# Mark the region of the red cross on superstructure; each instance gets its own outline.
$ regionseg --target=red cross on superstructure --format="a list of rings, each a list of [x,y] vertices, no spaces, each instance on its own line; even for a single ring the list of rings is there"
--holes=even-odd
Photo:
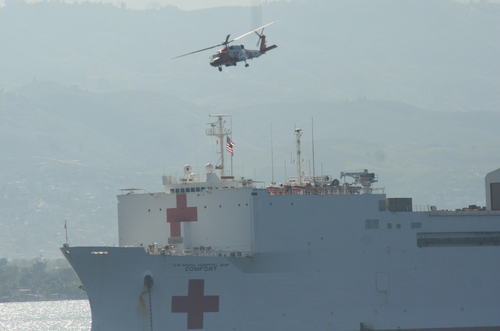
[[[204,296],[204,279],[189,279],[188,296],[172,296],[172,313],[187,313],[187,329],[203,329],[203,314],[210,312],[219,312],[219,296]]]
[[[197,221],[197,207],[187,207],[187,201],[186,194],[177,194],[176,199],[176,208],[167,208],[167,223],[170,223],[170,237],[181,237],[181,222],[192,222]]]

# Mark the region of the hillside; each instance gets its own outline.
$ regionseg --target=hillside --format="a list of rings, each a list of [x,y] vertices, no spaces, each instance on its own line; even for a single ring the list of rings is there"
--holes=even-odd
[[[304,0],[272,2],[261,6],[262,18],[255,20],[251,7],[221,7],[186,12],[170,6],[146,10],[128,10],[105,4],[48,2],[28,4],[22,1],[9,1],[0,11],[0,88],[11,90],[34,80],[53,81],[95,91],[150,90],[165,92],[207,108],[230,109],[236,104],[250,105],[288,101],[353,101],[359,98],[393,100],[432,110],[498,110],[500,94],[500,64],[497,60],[500,44],[497,34],[500,26],[499,5],[485,2],[465,4],[450,0]],[[208,65],[209,51],[174,60],[174,56],[219,43],[230,33],[234,37],[245,33],[258,22],[279,21],[266,30],[269,42],[278,44],[277,49],[250,63],[249,69],[241,66],[227,68],[221,73]],[[250,48],[256,43],[256,35],[241,40]]]
[[[210,123],[209,111],[165,93],[145,91],[91,92],[60,84],[36,82],[0,96],[0,216],[0,256],[21,258],[42,255],[49,257],[59,257],[58,247],[65,242],[64,221],[67,219],[69,240],[74,245],[117,245],[116,196],[122,188],[143,188],[149,191],[161,191],[161,174],[181,175],[184,164],[188,163],[202,176],[206,162],[215,163],[215,141],[205,136],[206,123]],[[378,187],[385,187],[389,197],[412,196],[416,205],[436,205],[442,209],[453,209],[473,204],[484,205],[484,175],[498,167],[498,157],[500,112],[476,112],[454,113],[422,110],[402,103],[361,99],[355,102],[336,102],[280,103],[238,107],[231,110],[234,133],[232,139],[236,142],[234,164],[235,174],[270,182],[273,171],[271,167],[271,123],[273,130],[274,173],[276,182],[283,182],[286,174],[292,176],[294,167],[290,162],[290,154],[295,152],[293,129],[300,126],[303,130],[303,154],[306,170],[312,173],[311,127],[314,120],[316,174],[324,173],[338,178],[340,171],[355,171],[365,169],[376,172],[379,177]]]
[[[161,191],[161,174],[179,175],[187,162],[202,176],[206,162],[216,163],[214,141],[204,135],[209,113],[228,113],[232,115],[235,175],[264,180],[282,182],[292,174],[291,155],[295,150],[293,128],[303,128],[303,157],[306,171],[339,176],[340,172],[367,169],[378,173],[379,183],[390,197],[413,197],[414,204],[453,209],[473,204],[484,205],[484,175],[499,167],[500,79],[499,47],[500,5],[486,2],[463,3],[449,0],[303,0],[270,2],[258,8],[262,15],[257,21],[254,8],[238,6],[186,11],[170,6],[154,6],[147,10],[133,10],[102,3],[27,2],[11,0],[0,11],[0,258],[60,257],[57,248],[65,241],[64,220],[68,222],[69,241],[74,245],[112,245],[117,243],[116,198],[120,189],[133,187]],[[225,68],[221,73],[207,64],[210,51],[172,60],[177,55],[219,43],[230,33],[233,38],[254,28],[257,22],[279,21],[265,30],[269,43],[276,43],[278,48],[245,66]],[[256,35],[241,40],[249,49],[256,43]],[[315,160],[310,148],[314,120]],[[274,157],[271,161],[271,125]]]

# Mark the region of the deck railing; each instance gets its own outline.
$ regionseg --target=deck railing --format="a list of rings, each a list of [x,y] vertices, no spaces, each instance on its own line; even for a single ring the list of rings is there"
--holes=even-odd
[[[340,186],[337,188],[308,187],[296,187],[290,186],[288,187],[268,187],[269,194],[274,195],[344,195],[361,194],[362,187],[353,186],[345,188]],[[370,194],[383,194],[386,188],[374,188],[370,190]]]

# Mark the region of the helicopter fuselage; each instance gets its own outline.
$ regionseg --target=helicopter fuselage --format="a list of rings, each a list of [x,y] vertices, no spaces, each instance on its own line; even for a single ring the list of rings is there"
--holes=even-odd
[[[226,47],[218,51],[210,57],[210,65],[214,67],[227,66],[235,66],[239,62],[245,61],[249,59],[257,58],[263,54],[258,50],[248,50],[244,48],[244,45],[231,45],[233,46]]]
[[[230,34],[228,34],[224,42],[217,45],[195,51],[174,57],[174,59],[203,51],[224,45],[224,48],[219,50],[210,57],[210,65],[214,67],[218,67],[219,71],[222,71],[222,66],[236,66],[237,62],[245,61],[245,67],[249,66],[246,60],[256,58],[277,47],[276,45],[266,47],[266,36],[263,34],[264,28],[276,22],[274,21],[244,34],[234,39],[229,40]],[[244,45],[233,45],[229,46],[229,44],[250,34],[255,32],[259,37],[258,46],[260,42],[260,50],[249,50],[245,49]],[[260,33],[256,31],[262,29]]]

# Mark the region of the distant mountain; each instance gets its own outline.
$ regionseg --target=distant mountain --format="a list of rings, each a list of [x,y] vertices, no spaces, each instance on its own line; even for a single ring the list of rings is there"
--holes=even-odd
[[[214,119],[207,116],[216,110],[205,109],[166,93],[147,91],[91,92],[76,87],[47,82],[34,82],[0,96],[0,257],[30,258],[41,254],[46,257],[59,257],[58,247],[66,240],[63,225],[67,219],[69,241],[74,245],[117,245],[116,195],[124,188],[142,188],[148,191],[162,191],[161,174],[181,176],[183,166],[188,163],[204,179],[204,164],[218,162],[215,153],[216,141],[205,136],[205,129]],[[339,179],[339,172],[367,169],[378,174],[378,187],[385,187],[388,197],[412,197],[415,205],[435,205],[442,209],[461,208],[470,204],[485,205],[484,175],[500,166],[498,147],[500,143],[500,112],[441,112],[424,110],[398,102],[362,99],[356,101],[344,102],[315,101],[266,103],[258,105],[236,105],[230,111],[235,145],[234,174],[264,181],[263,185],[269,184],[273,174],[275,182],[283,182],[286,176],[295,175],[290,159],[295,157],[294,127],[303,128],[302,149],[304,168],[308,173],[327,174]],[[312,130],[314,126],[315,159],[312,158]]]
[[[128,10],[105,4],[48,2],[28,4],[22,1],[9,1],[0,11],[0,87],[7,91],[37,79],[41,81],[54,81],[94,91],[151,90],[166,92],[206,108],[231,109],[239,106],[288,101],[353,101],[362,98],[400,101],[425,109],[456,111],[498,110],[500,102],[500,64],[498,60],[500,41],[497,36],[500,25],[500,4],[482,2],[465,4],[450,0],[297,0],[271,2],[260,7],[262,22],[279,21],[266,30],[269,42],[278,44],[277,49],[250,63],[250,68],[238,67],[227,68],[221,73],[208,65],[209,51],[174,60],[174,56],[222,42],[228,33],[235,37],[255,27],[255,11],[248,7],[222,7],[185,12],[170,6],[146,10]],[[255,44],[257,36],[240,40],[250,48]]]
[[[290,160],[290,152],[294,152],[291,122],[303,129],[303,157],[312,164],[311,127],[311,116],[314,124],[316,174],[323,172],[338,178],[340,171],[369,169],[379,175],[379,186],[386,187],[387,196],[412,196],[416,205],[435,205],[442,209],[454,209],[472,204],[485,205],[484,175],[500,166],[498,151],[500,135],[496,127],[500,121],[500,112],[469,112],[451,113],[422,110],[402,103],[361,99],[355,102],[336,103],[278,104],[243,109],[241,114],[250,112],[257,118],[272,121],[273,125],[275,146],[285,146],[280,137],[288,135],[288,147],[275,153],[275,172],[283,174],[285,160]],[[258,141],[261,146],[266,146],[265,139],[270,136],[261,130]],[[255,130],[253,126],[246,126],[244,130],[248,136],[250,130]],[[288,164],[288,174],[293,173],[293,167]],[[282,174],[277,181],[284,181]],[[236,118],[239,113],[232,113]]]
[[[448,0],[302,0],[270,2],[261,6],[261,22],[279,21],[265,30],[269,43],[276,43],[278,48],[245,66],[226,68],[221,73],[207,64],[210,51],[172,60],[174,56],[222,42],[229,32],[233,38],[256,27],[255,9],[238,6],[185,11],[170,6],[144,10],[130,10],[100,3],[27,2],[10,0],[0,10],[0,257],[60,256],[57,247],[66,240],[63,225],[67,219],[69,240],[73,245],[117,244],[116,196],[121,188],[143,188],[149,191],[161,190],[161,174],[179,175],[187,162],[203,177],[205,163],[216,163],[215,142],[203,134],[212,113],[232,114],[235,175],[263,180],[266,185],[273,179],[278,183],[295,174],[290,160],[295,150],[293,128],[302,127],[304,167],[309,173],[326,174],[338,178],[340,172],[367,169],[378,173],[379,183],[390,197],[413,197],[414,204],[452,209],[474,204],[485,205],[484,174],[499,167],[500,117],[499,5],[482,1],[466,4]],[[256,43],[257,35],[240,40],[250,49]],[[312,130],[314,125],[315,160],[312,156]]]
[[[161,170],[152,177],[146,172],[156,169],[161,169],[174,155],[181,154],[185,146],[201,140],[202,130],[191,134],[191,125],[204,128],[203,116],[199,116],[197,107],[189,104],[175,97],[156,92],[138,91],[101,93],[84,91],[72,86],[64,86],[53,83],[33,83],[11,92],[3,93],[0,97],[0,204],[0,256],[35,256],[42,253],[51,257],[58,254],[57,247],[66,240],[63,231],[64,220],[68,220],[68,230],[72,243],[89,244],[112,244],[117,241],[116,206],[115,196],[121,188],[137,187],[159,190]],[[191,154],[198,148],[192,147]]]

